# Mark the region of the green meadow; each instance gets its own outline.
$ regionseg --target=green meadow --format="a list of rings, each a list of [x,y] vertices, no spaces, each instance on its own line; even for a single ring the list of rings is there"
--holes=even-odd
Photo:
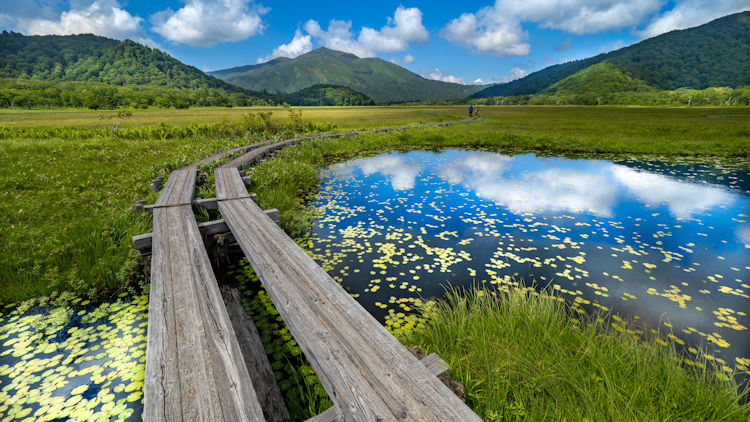
[[[10,304],[42,296],[74,295],[100,303],[126,293],[133,295],[145,288],[143,269],[131,244],[131,236],[151,231],[150,213],[134,214],[129,207],[137,200],[155,201],[157,194],[149,191],[150,180],[219,150],[271,138],[281,139],[294,133],[364,129],[466,119],[466,107],[392,107],[302,108],[302,117],[283,108],[254,108],[114,111],[64,110],[0,110],[0,225],[0,304]],[[489,293],[449,296],[448,301],[426,311],[427,320],[412,331],[394,331],[404,342],[437,352],[453,366],[454,376],[466,385],[469,404],[486,420],[562,419],[589,420],[747,420],[749,412],[732,380],[713,377],[710,363],[685,369],[671,341],[668,347],[644,345],[609,329],[595,318],[572,317],[559,302],[522,291],[488,299]],[[284,149],[252,170],[252,187],[264,208],[279,208],[284,229],[293,237],[305,237],[314,216],[307,203],[318,187],[320,169],[332,163],[382,152],[459,147],[508,153],[529,152],[545,155],[652,158],[739,163],[750,162],[750,108],[520,107],[481,107],[481,120],[468,124],[319,140]],[[277,365],[288,383],[284,393],[296,401],[295,414],[302,418],[316,414],[329,403],[296,346],[274,345]],[[246,307],[259,321],[260,334],[273,341],[285,330],[263,294]],[[199,196],[212,196],[211,185],[197,188]],[[251,269],[238,267],[244,278],[252,279]],[[513,340],[515,347],[498,347]]]
[[[0,302],[9,303],[64,290],[94,298],[116,293],[141,280],[129,236],[149,231],[149,216],[129,213],[129,206],[138,199],[155,200],[147,188],[153,177],[222,149],[297,131],[311,130],[372,128],[464,119],[465,107],[324,107],[302,109],[302,119],[308,126],[293,121],[287,110],[254,108],[123,111],[46,110],[42,111],[0,110],[0,182],[3,186],[0,207],[3,223],[0,275],[6,287],[0,291]],[[289,229],[304,207],[296,190],[315,191],[317,168],[338,160],[381,151],[420,148],[466,147],[507,151],[535,151],[545,154],[627,154],[731,160],[744,159],[750,154],[750,109],[743,108],[505,107],[481,107],[482,120],[469,125],[362,136],[354,142],[348,138],[318,142],[283,153],[306,156],[297,160],[309,169],[304,176],[281,184],[274,190],[263,189],[264,179],[258,179],[257,190],[266,203],[279,208]],[[286,177],[287,173],[280,171],[269,180]],[[257,117],[271,113],[267,122]]]

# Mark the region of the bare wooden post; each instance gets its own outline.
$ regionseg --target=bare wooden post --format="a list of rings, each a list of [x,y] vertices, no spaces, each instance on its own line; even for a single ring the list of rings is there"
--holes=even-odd
[[[221,292],[226,304],[227,310],[239,344],[251,379],[263,413],[267,422],[286,422],[291,420],[288,411],[272,370],[256,327],[251,317],[247,315],[242,306],[240,292],[235,288],[223,286]]]
[[[157,192],[160,190],[163,183],[164,178],[161,176],[157,176],[152,182],[150,186],[151,191],[153,192]]]

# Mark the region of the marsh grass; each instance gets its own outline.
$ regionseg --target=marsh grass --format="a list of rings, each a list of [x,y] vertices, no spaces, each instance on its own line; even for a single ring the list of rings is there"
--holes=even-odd
[[[218,150],[269,138],[282,138],[296,132],[328,130],[335,125],[342,128],[377,127],[463,119],[464,107],[324,107],[303,109],[304,118],[293,109],[247,109],[209,109],[136,111],[127,116],[105,112],[71,111],[0,111],[0,216],[3,229],[0,233],[0,304],[65,290],[93,297],[117,291],[137,279],[135,257],[129,237],[150,230],[150,215],[131,215],[127,209],[137,199],[155,200],[157,195],[147,190],[151,179]],[[386,151],[459,147],[512,153],[529,151],[553,155],[657,155],[670,158],[727,159],[746,159],[750,153],[749,107],[699,109],[546,107],[482,107],[482,121],[446,128],[415,129],[405,132],[322,140],[284,149],[276,157],[255,167],[253,188],[265,208],[279,208],[284,227],[292,236],[306,233],[315,214],[305,206],[317,189],[319,170],[331,163]],[[208,170],[208,182],[198,189],[198,196],[213,196],[212,171]],[[116,135],[106,127],[121,119]],[[727,114],[726,118],[706,117]]]
[[[51,139],[17,139],[0,141],[0,154],[3,164],[0,168],[0,208],[3,229],[0,235],[0,279],[4,280],[0,293],[0,302],[13,302],[64,291],[92,297],[101,293],[122,291],[137,279],[137,262],[130,236],[150,231],[150,214],[132,214],[129,207],[138,199],[154,200],[157,194],[149,192],[148,185],[157,174],[167,175],[169,171],[224,146],[231,146],[244,142],[239,139],[205,140],[201,139],[163,140]]]
[[[507,293],[481,289],[448,291],[445,299],[425,309],[426,324],[399,338],[405,344],[417,344],[428,353],[435,352],[449,363],[453,376],[465,386],[468,404],[485,420],[640,420],[644,421],[689,420],[699,421],[712,420],[743,421],[750,419],[750,405],[742,403],[743,392],[728,378],[720,379],[706,359],[699,358],[697,364],[685,365],[673,342],[664,336],[663,347],[656,342],[657,334],[648,334],[640,341],[607,325],[608,317],[596,313],[586,317],[572,311],[559,298],[527,289],[511,288]]]

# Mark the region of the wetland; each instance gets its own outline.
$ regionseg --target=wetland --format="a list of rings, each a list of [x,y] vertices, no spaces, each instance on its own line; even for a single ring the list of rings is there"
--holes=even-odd
[[[363,306],[386,325],[401,327],[424,301],[442,296],[448,287],[490,286],[496,289],[531,284],[554,291],[582,313],[597,308],[612,315],[612,326],[639,336],[640,330],[631,330],[623,320],[644,322],[648,330],[658,330],[695,355],[702,346],[728,372],[749,370],[750,344],[747,334],[750,285],[750,176],[747,166],[679,163],[661,161],[577,159],[450,149],[439,152],[422,151],[392,152],[335,164],[323,171],[321,189],[312,204],[317,213],[308,247],[314,258],[352,293]]]

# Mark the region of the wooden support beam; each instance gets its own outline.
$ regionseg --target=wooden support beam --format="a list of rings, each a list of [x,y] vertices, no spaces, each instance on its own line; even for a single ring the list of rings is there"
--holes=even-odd
[[[279,224],[280,220],[280,215],[278,210],[274,208],[270,209],[264,210],[264,212],[270,219],[278,224]]]
[[[224,219],[210,221],[199,223],[197,225],[200,232],[205,238],[219,234],[231,233],[231,232]],[[149,253],[152,247],[153,237],[153,233],[147,233],[139,235],[132,236],[133,247],[143,255]],[[267,216],[278,225],[280,225],[279,211],[276,209],[270,209],[263,211]],[[210,209],[216,209],[216,199],[212,197],[214,208],[207,208]],[[232,239],[230,243],[235,243]],[[253,194],[254,199],[255,199],[255,195]]]
[[[217,198],[200,198],[192,200],[192,204],[194,207],[207,209],[208,210],[213,210],[218,209]],[[153,211],[153,209],[162,207],[166,206],[170,206],[183,205],[181,204],[160,205],[154,204],[144,205],[143,204],[142,208],[147,211]],[[247,196],[251,199],[257,204],[258,202],[256,193],[252,193]],[[134,208],[135,207],[138,203],[134,204]]]
[[[220,290],[224,299],[229,317],[234,330],[260,405],[267,422],[287,422],[291,419],[282,395],[277,383],[259,334],[252,318],[248,316],[243,308],[240,293],[238,289],[226,286],[222,286]]]
[[[435,353],[433,353],[420,360],[420,363],[426,367],[432,375],[439,377],[442,375],[447,375],[449,372],[449,366],[440,356]],[[340,409],[334,405],[325,411],[313,417],[306,420],[306,422],[339,422],[343,421],[343,415]]]
[[[200,232],[204,237],[230,232],[225,220],[221,219],[207,222],[199,223],[197,225]],[[147,233],[131,237],[132,239],[134,248],[140,252],[147,252],[152,249],[153,233]]]

